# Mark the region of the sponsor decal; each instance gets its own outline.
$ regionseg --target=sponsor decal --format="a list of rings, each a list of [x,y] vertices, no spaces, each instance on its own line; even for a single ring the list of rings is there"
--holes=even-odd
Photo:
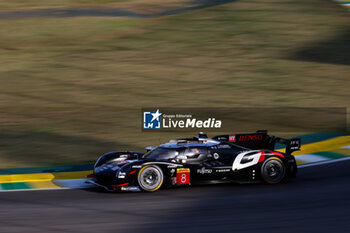
[[[188,168],[178,168],[177,170],[176,179],[176,183],[179,184],[190,184],[190,169]]]
[[[222,144],[223,145],[219,144],[218,147],[220,149],[227,149],[231,148],[230,145]]]
[[[290,150],[294,151],[299,150],[300,150],[300,139],[291,139],[291,141],[289,143]]]
[[[213,155],[214,159],[219,159],[219,154],[218,153],[214,153]]]
[[[141,168],[143,166],[141,165],[133,165],[132,168]]]
[[[178,168],[177,171],[177,173],[185,173],[190,172],[190,169],[188,168]]]
[[[120,190],[125,191],[140,191],[139,187],[135,186],[125,186],[120,188],[122,189]]]
[[[229,142],[236,142],[236,135],[229,135]]]
[[[257,151],[246,151],[239,154],[238,154],[233,163],[232,170],[237,171],[254,165],[258,163],[260,158],[260,157],[265,156],[261,151],[255,150]],[[242,163],[243,158],[249,162]]]
[[[218,141],[228,141],[229,139],[225,136],[219,136],[218,139]]]
[[[117,176],[119,178],[123,178],[121,179],[125,178],[126,174],[125,172],[119,172]]]
[[[252,135],[241,135],[238,137],[238,141],[256,141],[261,140],[263,139],[263,135],[261,134],[254,134]]]
[[[218,169],[214,171],[218,173],[230,172],[232,170],[230,169]]]
[[[211,174],[212,173],[212,169],[207,169],[203,167],[201,169],[197,169],[197,173],[202,174]]]

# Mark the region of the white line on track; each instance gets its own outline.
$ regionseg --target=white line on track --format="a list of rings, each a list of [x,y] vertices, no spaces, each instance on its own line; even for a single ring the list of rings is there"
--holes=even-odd
[[[303,168],[308,167],[321,165],[333,163],[339,162],[343,161],[348,160],[350,159],[350,156],[346,157],[337,159],[332,159],[324,161],[317,162],[308,164],[300,165],[299,164],[298,168]]]
[[[304,155],[299,155],[295,157],[297,161],[308,164],[313,163],[319,162],[327,160],[329,160],[329,158],[315,154],[302,154]]]

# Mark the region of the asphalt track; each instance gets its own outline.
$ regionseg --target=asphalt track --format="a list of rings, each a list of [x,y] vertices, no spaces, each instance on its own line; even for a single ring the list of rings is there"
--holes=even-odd
[[[334,163],[307,167],[299,170],[297,181],[274,185],[255,184],[251,185],[217,185],[160,190],[154,193],[106,193],[95,189],[11,192],[0,193],[0,232],[115,232],[164,232],[168,233],[193,232],[279,232],[349,232],[350,226],[350,159]]]

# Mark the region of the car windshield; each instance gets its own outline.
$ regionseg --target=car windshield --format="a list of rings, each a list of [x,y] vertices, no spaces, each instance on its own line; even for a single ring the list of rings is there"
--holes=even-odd
[[[166,148],[158,147],[153,150],[148,152],[143,156],[144,158],[153,159],[162,159],[166,160],[174,158],[179,154],[177,150],[178,149],[172,148]]]

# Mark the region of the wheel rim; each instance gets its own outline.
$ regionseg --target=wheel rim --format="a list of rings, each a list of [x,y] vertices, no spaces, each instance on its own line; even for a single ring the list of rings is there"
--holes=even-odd
[[[262,174],[263,172],[263,176],[267,182],[273,183],[277,183],[281,181],[284,177],[285,173],[285,169],[283,164],[278,160],[274,159],[273,159],[266,161],[263,167]]]
[[[148,167],[141,171],[141,172],[139,176],[139,183],[142,189],[146,190],[147,191],[154,191],[157,189],[158,189],[162,182],[163,178],[162,172],[158,169],[154,167]]]

